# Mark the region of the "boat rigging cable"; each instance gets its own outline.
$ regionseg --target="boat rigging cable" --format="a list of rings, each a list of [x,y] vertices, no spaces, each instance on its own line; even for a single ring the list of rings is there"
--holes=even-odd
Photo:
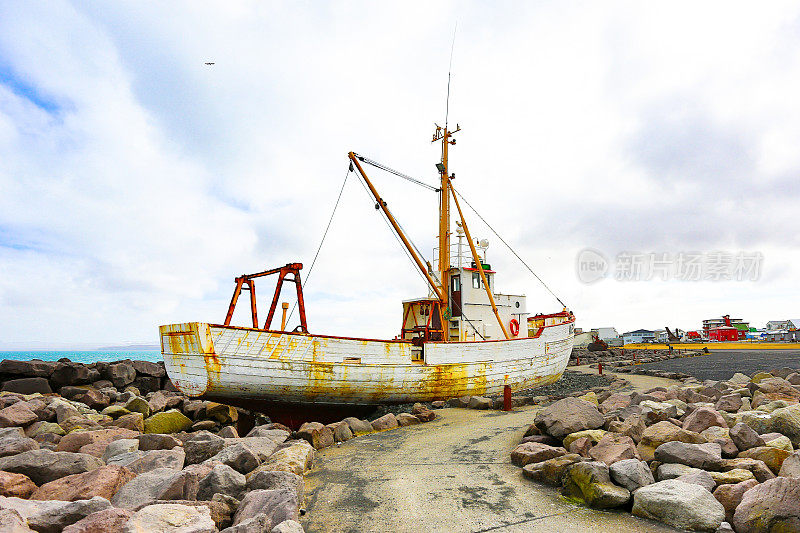
[[[390,168],[384,165],[359,154],[355,153],[358,160],[367,164],[395,175],[413,183],[433,191],[436,192],[440,192],[440,189],[400,172]]]

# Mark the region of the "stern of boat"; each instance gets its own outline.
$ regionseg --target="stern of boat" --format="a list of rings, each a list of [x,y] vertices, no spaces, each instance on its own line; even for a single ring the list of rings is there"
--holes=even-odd
[[[214,344],[209,324],[196,322],[165,325],[159,327],[162,353],[167,373],[171,381],[179,390],[192,397],[200,396],[208,390],[214,376],[220,373],[220,363],[214,348]]]

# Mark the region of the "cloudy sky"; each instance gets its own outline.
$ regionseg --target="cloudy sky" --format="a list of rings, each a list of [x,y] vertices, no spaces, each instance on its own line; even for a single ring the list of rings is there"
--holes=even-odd
[[[0,1],[0,349],[55,348],[157,341],[157,325],[185,321],[223,321],[235,276],[299,260],[309,267],[347,171],[347,153],[350,149],[434,184],[440,147],[429,142],[435,122],[443,123],[450,51],[455,30],[450,119],[463,127],[450,159],[456,186],[578,316],[578,326],[698,328],[702,319],[729,313],[762,327],[767,320],[800,317],[798,203],[800,192],[800,8],[796,2],[447,2],[204,2]],[[352,174],[305,293],[312,332],[391,337],[399,331],[402,299],[425,294],[425,286]],[[763,257],[756,280],[698,279],[614,280],[619,257],[667,254],[668,262],[687,252],[706,259],[718,252]],[[419,248],[430,258],[436,231],[436,194],[372,169],[378,188]],[[560,305],[474,216],[471,231],[490,240],[489,255],[500,291],[528,294],[530,311],[558,311]],[[588,285],[580,280],[576,258],[587,247],[607,258],[608,276]],[[258,285],[264,315],[272,285]]]

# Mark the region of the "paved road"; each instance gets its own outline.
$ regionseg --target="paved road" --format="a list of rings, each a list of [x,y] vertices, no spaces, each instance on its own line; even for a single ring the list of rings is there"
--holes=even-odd
[[[713,351],[706,356],[679,358],[654,363],[642,364],[641,368],[651,368],[672,371],[683,372],[702,380],[708,379],[719,380],[729,379],[736,372],[751,374],[758,371],[786,367],[800,369],[800,350],[746,350],[740,351],[728,350]]]
[[[526,408],[510,413],[456,409],[437,410],[441,417],[430,423],[360,437],[320,452],[318,465],[306,476],[308,512],[302,522],[307,532],[448,532],[548,532],[672,532],[676,530],[620,512],[599,512],[568,502],[553,488],[534,483],[522,477],[520,469],[510,463],[510,453],[534,418],[536,408]]]

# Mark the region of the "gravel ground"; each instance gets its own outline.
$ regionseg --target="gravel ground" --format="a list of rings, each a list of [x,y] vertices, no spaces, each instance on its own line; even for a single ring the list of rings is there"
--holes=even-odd
[[[639,365],[635,368],[643,368],[682,372],[695,377],[700,380],[710,379],[715,380],[728,380],[736,371],[751,375],[758,371],[787,367],[800,370],[800,349],[798,350],[744,350],[740,351],[726,350],[713,351],[707,356],[680,358]]]
[[[529,397],[551,395],[568,395],[576,392],[590,389],[594,387],[603,387],[608,385],[614,380],[604,375],[589,374],[567,370],[559,380],[549,385],[520,391],[514,393],[515,396],[524,396]]]

